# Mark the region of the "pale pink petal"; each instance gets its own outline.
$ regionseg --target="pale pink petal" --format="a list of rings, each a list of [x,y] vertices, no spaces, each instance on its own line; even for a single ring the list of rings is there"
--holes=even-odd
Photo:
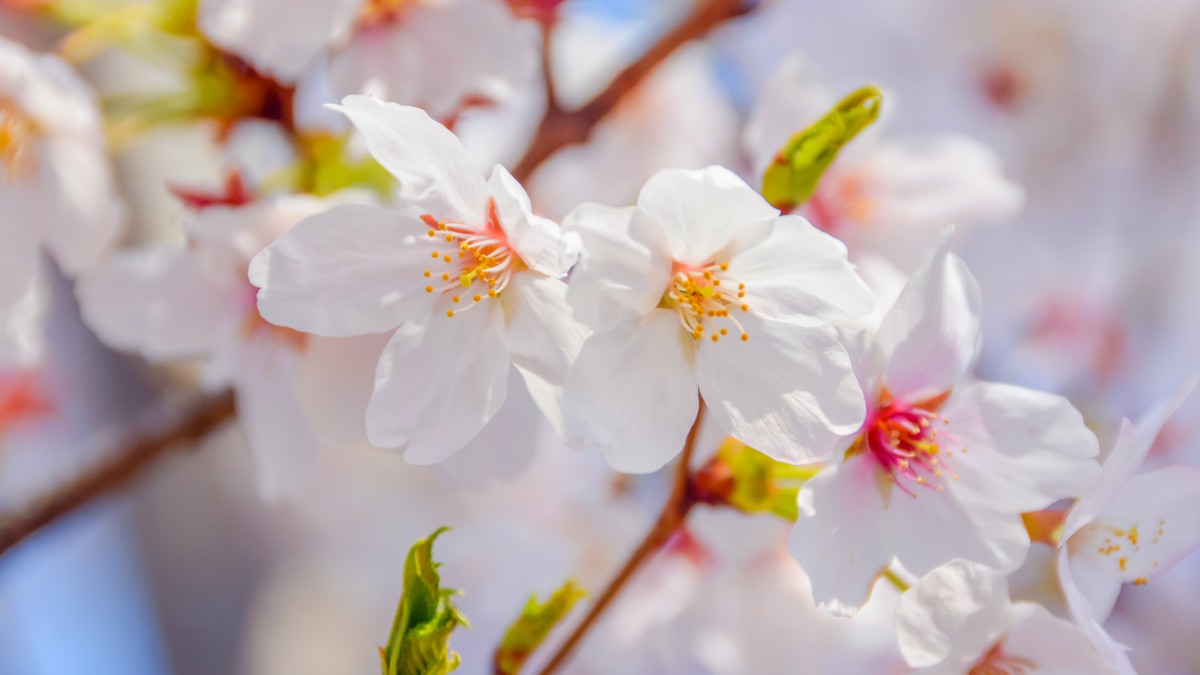
[[[285,83],[294,81],[304,70],[315,56],[332,42],[346,35],[353,25],[363,0],[319,0],[307,2],[300,9],[294,0],[201,0],[198,9],[199,28],[212,43],[244,59],[256,69]]]
[[[1106,618],[1116,600],[1121,585],[1119,579],[1091,565],[1076,565],[1065,548],[1058,551],[1057,568],[1061,588],[1065,596],[1068,609],[1075,624],[1106,662],[1122,675],[1134,672],[1127,654],[1128,648],[1114,640],[1096,618],[1102,614]]]
[[[730,170],[715,166],[693,171],[673,169],[662,170],[648,180],[639,194],[637,206],[660,223],[665,232],[674,258],[683,263],[698,265],[707,263],[743,226],[776,218],[780,212],[768,204],[762,196]]]
[[[800,515],[789,537],[789,550],[811,580],[814,601],[840,614],[852,614],[866,603],[872,583],[891,561],[890,537],[883,514],[886,507],[886,481],[873,460],[860,455],[826,469],[805,484],[799,495]]]
[[[614,469],[628,473],[648,473],[658,470],[679,453],[697,412],[699,398],[688,346],[683,343],[679,319],[673,311],[654,310],[644,318],[623,323],[606,332],[594,334],[586,341],[567,379],[563,402],[568,440],[599,450]]]
[[[117,195],[110,168],[99,137],[91,143],[72,138],[48,140],[41,149],[39,178],[44,182],[45,197],[50,201],[41,221],[44,243],[65,273],[73,276],[97,261],[112,247],[122,233],[125,215],[124,208]]]
[[[1059,580],[1071,610],[1102,624],[1112,612],[1123,584],[1120,572],[1107,556],[1097,549],[1103,544],[1084,546],[1085,540],[1081,539],[1065,548],[1070,564],[1061,570]],[[1087,622],[1080,620],[1081,626]]]
[[[1061,499],[1083,494],[1094,482],[1100,468],[1095,459],[1099,451],[1097,439],[1086,425],[1081,414],[1063,397],[1007,384],[977,382],[955,392],[939,412],[949,423],[943,428],[954,440],[945,442],[946,450],[963,446],[967,451],[943,458],[946,469],[958,476],[961,487],[996,508],[1018,513],[1042,509]]]
[[[28,281],[24,292],[13,299],[0,303],[0,366],[11,367],[21,367],[33,365],[41,358],[44,348],[43,323],[49,301],[47,289],[41,275],[36,272]]]
[[[734,331],[716,343],[706,338],[698,341],[696,358],[699,387],[714,418],[726,432],[777,460],[800,464],[826,460],[841,438],[860,429],[866,414],[865,398],[852,369],[848,354],[831,329],[805,327],[779,321],[763,320],[751,313],[736,316],[749,338],[744,342]],[[681,334],[676,340],[692,340],[690,334]]]
[[[160,246],[125,250],[115,254],[80,277],[75,289],[85,323],[110,347],[139,353],[152,360],[167,360],[210,356],[225,339],[255,317],[252,289],[241,282],[232,270],[223,278],[202,267],[188,251],[172,247]]]
[[[489,190],[495,202],[501,226],[507,236],[509,244],[528,267],[556,279],[566,276],[573,261],[569,255],[566,241],[558,224],[550,220],[533,215],[530,201],[524,189],[503,166],[497,164],[494,168],[488,183]]]
[[[567,287],[564,282],[531,272],[515,274],[501,297],[506,319],[505,341],[514,365],[523,377],[533,399],[561,436],[565,436],[562,408],[562,392],[569,368],[576,358],[589,332],[572,317],[566,302]]]
[[[955,560],[933,570],[902,595],[895,608],[895,620],[901,652],[909,666],[921,668],[942,664],[968,667],[1001,638],[1009,626],[1011,606],[1006,578],[985,566],[963,560]]]
[[[260,496],[267,501],[276,501],[288,495],[312,478],[316,465],[318,442],[306,419],[296,398],[294,381],[296,354],[288,348],[283,348],[268,338],[260,336],[245,345],[234,381],[240,421],[256,466],[256,481]]]
[[[753,312],[766,318],[808,325],[818,325],[858,317],[871,310],[873,303],[871,291],[855,272],[854,266],[848,262],[846,248],[840,241],[818,230],[800,216],[786,216],[776,220],[770,235],[758,244],[736,253],[729,259],[727,277],[745,285],[744,302],[750,306]]]
[[[268,321],[309,333],[337,337],[385,332],[428,309],[433,297],[424,290],[430,282],[423,272],[430,267],[432,244],[427,236],[428,226],[420,220],[379,206],[344,204],[303,220],[252,259],[248,278],[258,289],[258,309]]]
[[[391,334],[370,334],[344,338],[325,338],[317,336],[307,336],[304,349],[296,365],[296,395],[315,432],[322,441],[336,444],[366,441],[365,412],[374,387],[376,366]]]
[[[884,384],[892,394],[907,400],[919,400],[950,390],[973,366],[980,344],[980,291],[974,278],[961,260],[949,252],[950,237],[948,233],[929,265],[913,275],[881,323],[876,339],[877,349],[885,366]]]
[[[1002,643],[1001,652],[1011,663],[1029,663],[1039,672],[1067,675],[1104,675],[1123,672],[1132,673],[1132,668],[1122,670],[1115,668],[1102,657],[1076,625],[1055,617],[1042,605],[1022,602],[1014,605],[1012,613],[1012,625]]]
[[[647,314],[659,304],[670,282],[671,258],[670,250],[661,228],[633,208],[617,209],[590,203],[578,206],[564,220],[564,230],[568,236],[577,239],[580,250],[579,260],[572,271],[567,297],[576,318],[597,331],[607,330],[618,324]]]
[[[378,364],[374,392],[367,407],[366,423],[369,442],[379,447],[404,447],[406,461],[416,464],[432,464],[447,458],[476,436],[504,402],[511,362],[504,343],[502,309],[494,302],[485,302],[448,317],[442,304],[450,304],[447,299],[438,305],[435,313],[421,320],[405,323],[391,338]]]
[[[1103,556],[1112,571],[1126,582],[1144,581],[1171,568],[1200,545],[1200,468],[1189,466],[1172,466],[1131,478],[1101,516],[1078,534],[1090,533],[1089,541],[1101,545],[1111,538],[1111,552]]]
[[[395,23],[365,28],[343,49],[330,57],[330,79],[342,93],[362,93],[419,106],[439,118],[449,117],[466,98],[476,95],[491,99],[504,99],[531,80],[537,68],[536,38],[524,31],[504,2],[497,0],[456,0],[447,2],[411,4]]]
[[[368,148],[374,158],[399,180],[401,194],[439,220],[480,227],[485,223],[488,192],[483,176],[457,137],[419,108],[383,102],[368,96],[346,96],[340,106],[333,106],[347,115],[365,139]]]

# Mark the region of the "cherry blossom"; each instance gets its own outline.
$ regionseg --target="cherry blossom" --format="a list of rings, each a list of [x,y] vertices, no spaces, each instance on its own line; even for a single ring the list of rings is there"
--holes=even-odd
[[[1167,571],[1200,544],[1200,469],[1192,466],[1170,466],[1135,475],[1168,418],[1195,389],[1197,378],[1193,375],[1170,401],[1163,402],[1147,413],[1137,425],[1124,419],[1117,441],[1103,465],[1097,483],[1077,501],[1063,523],[1058,560],[1059,579],[1073,617],[1096,646],[1114,655],[1112,662],[1124,672],[1133,672],[1122,647],[1109,637],[1100,625],[1110,615],[1123,583],[1146,584],[1151,578]]]
[[[985,564],[1004,574],[1017,570],[1031,545],[1020,514],[1048,506],[1059,499],[1082,494],[1097,472],[1098,443],[1077,411],[1062,397],[1005,384],[969,380],[979,346],[980,291],[962,261],[949,252],[948,235],[931,262],[912,277],[873,335],[859,337],[851,352],[867,399],[866,424],[843,446],[840,458],[805,485],[799,496],[801,515],[791,535],[790,549],[812,580],[816,599],[835,611],[850,613],[864,601],[872,580],[894,560],[919,576],[956,557]]]
[[[308,402],[318,424],[340,415],[361,415],[369,385],[369,369],[357,380],[346,353],[382,348],[382,340],[341,345],[266,323],[255,307],[255,290],[245,279],[251,257],[298,221],[329,206],[325,201],[303,196],[291,196],[234,206],[216,205],[199,210],[186,224],[187,246],[153,245],[122,250],[81,276],[77,291],[86,323],[111,347],[139,353],[155,362],[204,358],[202,384],[211,389],[230,386],[235,390],[243,429],[256,464],[259,491],[266,499],[278,499],[303,484],[315,467],[318,437],[301,402]]]
[[[932,571],[900,597],[895,613],[900,649],[909,665],[921,673],[956,675],[973,675],[1011,673],[1113,673],[1076,625],[1055,617],[1041,605],[1025,602],[1011,603],[1005,576],[982,565],[963,560],[954,560]]]
[[[33,53],[19,44],[0,37],[0,212],[5,223],[0,227],[0,363],[27,365],[37,361],[42,350],[41,320],[49,295],[44,285],[41,252],[43,246],[61,270],[72,277],[99,259],[120,234],[124,213],[110,173],[95,95],[66,62],[53,55]]]
[[[400,180],[402,196],[412,204],[408,212],[367,205],[342,205],[304,220],[253,259],[249,279],[259,290],[258,307],[267,321],[308,333],[336,337],[389,332],[392,336],[379,362],[366,420],[368,439],[377,447],[405,447],[405,458],[414,463],[434,463],[444,459],[475,437],[504,401],[510,365],[517,367],[538,406],[560,427],[559,401],[567,367],[583,338],[583,329],[573,321],[565,303],[566,285],[561,281],[572,261],[557,224],[534,215],[524,190],[501,165],[485,181],[456,137],[421,110],[352,95],[339,107],[360,130],[372,155]]]
[[[216,45],[246,60],[251,66],[285,83],[297,83],[297,98],[303,101],[335,100],[349,94],[365,94],[422,106],[437,118],[446,118],[471,97],[502,98],[532,78],[536,63],[536,42],[526,35],[503,0],[322,0],[305,4],[303,11],[297,12],[294,0],[201,0],[200,27]]]
[[[563,402],[571,439],[600,450],[615,469],[637,473],[657,470],[678,453],[698,411],[698,392],[723,430],[772,457],[797,464],[825,458],[834,439],[861,426],[863,400],[846,353],[828,324],[860,315],[870,308],[871,296],[846,259],[844,246],[797,216],[783,216],[732,172],[716,166],[697,171],[663,170],[650,179],[642,189],[636,207],[616,208],[583,204],[565,219],[565,227],[579,238],[582,254],[572,276],[568,298],[576,317],[593,330],[568,378]],[[617,368],[638,376],[613,378]]]

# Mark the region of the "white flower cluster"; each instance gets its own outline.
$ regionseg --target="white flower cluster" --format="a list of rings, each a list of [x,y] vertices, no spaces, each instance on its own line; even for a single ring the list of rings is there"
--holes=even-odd
[[[806,467],[789,533],[726,522],[707,510],[668,544],[680,569],[663,566],[613,615],[629,623],[617,645],[686,612],[659,604],[663,597],[716,608],[693,628],[703,645],[685,648],[707,672],[784,672],[765,652],[792,639],[813,641],[809,655],[823,672],[1133,673],[1127,650],[1104,629],[1124,584],[1146,584],[1200,546],[1200,468],[1170,464],[1142,471],[1160,432],[1195,387],[1194,378],[1136,423],[1125,420],[1110,448],[1104,448],[1084,415],[1061,394],[977,378],[986,324],[980,283],[955,250],[971,229],[1013,219],[1027,198],[986,146],[958,134],[894,139],[883,121],[837,156],[806,203],[783,213],[763,197],[756,184],[789,138],[836,103],[831,91],[798,56],[781,62],[744,128],[745,163],[720,150],[692,148],[684,169],[620,162],[656,140],[635,124],[604,131],[620,151],[578,156],[572,181],[555,180],[551,161],[532,180],[534,199],[502,163],[485,172],[455,130],[455,118],[478,98],[509,99],[536,78],[537,48],[527,27],[500,0],[200,0],[195,20],[209,46],[295,95],[294,134],[346,132],[396,181],[383,195],[350,184],[328,194],[273,190],[268,179],[192,206],[177,241],[114,249],[126,213],[108,164],[96,98],[64,61],[0,38],[0,364],[31,368],[41,359],[47,259],[73,280],[84,322],[107,346],[160,362],[202,358],[204,388],[234,390],[262,497],[274,501],[294,495],[322,475],[321,450],[358,441],[399,450],[410,465],[475,462],[480,442],[500,446],[513,423],[500,424],[510,398],[531,399],[566,448],[597,455],[622,475],[658,472],[694,442],[730,437],[782,464]],[[711,563],[698,540],[729,535],[758,562]],[[813,605],[872,637],[816,639],[835,619],[805,612]],[[1017,588],[1037,565],[1054,590],[1043,600]],[[549,203],[573,205],[557,222],[539,215],[539,188]],[[1055,560],[1040,564],[1030,552],[1047,545]],[[487,461],[526,468],[516,453]]]

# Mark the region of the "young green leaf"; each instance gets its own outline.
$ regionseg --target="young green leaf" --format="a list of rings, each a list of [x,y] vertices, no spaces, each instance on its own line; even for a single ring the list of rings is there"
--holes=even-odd
[[[828,113],[815,123],[792,136],[763,173],[762,194],[771,204],[784,211],[788,211],[805,202],[812,196],[821,177],[844,146],[878,117],[882,103],[882,92],[878,87],[871,85],[859,89],[845,97]]]
[[[449,651],[448,642],[452,632],[458,625],[469,625],[466,619],[449,600],[458,591],[441,588],[437,564],[432,559],[432,546],[437,537],[449,528],[440,528],[428,537],[417,541],[410,550],[405,561],[403,589],[387,645],[379,650],[383,675],[444,675],[455,670],[460,662],[459,654]]]
[[[572,609],[577,602],[587,594],[574,580],[570,580],[553,592],[544,603],[539,602],[535,594],[530,597],[520,615],[509,627],[505,633],[494,657],[495,667],[493,671],[499,675],[516,675],[530,655],[538,648],[552,630]]]

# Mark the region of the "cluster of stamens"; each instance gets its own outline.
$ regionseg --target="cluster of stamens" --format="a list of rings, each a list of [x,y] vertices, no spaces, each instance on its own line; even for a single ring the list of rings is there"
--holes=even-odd
[[[0,101],[0,168],[0,182],[23,175],[29,170],[33,158],[31,143],[35,131],[33,122],[12,104],[4,101]]]
[[[441,263],[424,270],[423,274],[429,281],[424,292],[448,294],[452,303],[461,304],[464,309],[449,309],[446,314],[449,318],[481,302],[486,298],[497,298],[504,291],[521,262],[509,246],[499,223],[494,202],[489,202],[488,227],[482,232],[439,221],[428,214],[421,216],[429,227],[427,237],[443,245],[431,251],[431,258]]]
[[[729,335],[729,327],[716,325],[718,320],[724,320],[735,328],[742,341],[747,341],[750,337],[731,311],[749,312],[749,307],[745,300],[746,291],[745,284],[722,278],[722,273],[729,269],[728,263],[714,263],[698,267],[687,266],[676,263],[671,283],[663,297],[663,305],[676,309],[683,327],[697,340],[702,339],[707,333],[713,342],[718,342],[724,336]]]
[[[1096,522],[1084,528],[1082,537],[1072,538],[1070,545],[1074,550],[1077,546],[1095,546],[1097,552],[1107,557],[1116,559],[1118,569],[1126,573],[1131,556],[1141,553],[1143,546],[1155,546],[1164,534],[1166,519],[1160,518],[1153,529],[1146,533],[1139,531],[1139,524],[1128,527],[1117,527],[1101,522]],[[1139,576],[1133,582],[1138,585],[1146,584],[1147,579]],[[1152,565],[1155,570],[1160,569],[1160,561],[1154,560]]]
[[[945,396],[912,404],[894,400],[885,392],[880,405],[868,420],[861,439],[866,448],[886,472],[889,478],[899,489],[913,497],[918,496],[904,483],[911,482],[917,485],[942,491],[947,477],[954,481],[958,479],[946,462],[956,451],[966,453],[966,448],[945,428],[950,422],[936,413]]]

